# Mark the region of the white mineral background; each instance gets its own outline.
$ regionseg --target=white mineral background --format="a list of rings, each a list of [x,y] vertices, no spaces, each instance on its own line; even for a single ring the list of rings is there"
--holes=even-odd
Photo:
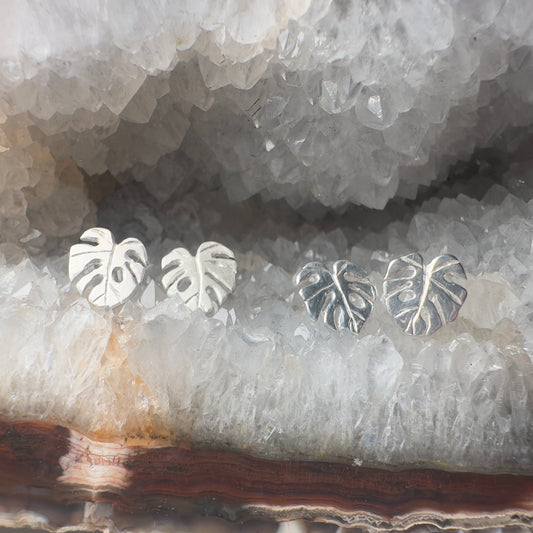
[[[90,434],[104,430],[115,436],[151,424],[194,443],[239,449],[267,457],[328,458],[360,465],[405,464],[491,472],[532,472],[533,462],[533,12],[531,0],[252,0],[248,1],[0,0],[0,330],[3,376],[0,382],[0,415],[54,421]],[[468,296],[457,320],[430,337],[409,337],[399,330],[382,302],[382,284],[389,260],[417,251],[428,261],[442,253],[457,255],[466,270]],[[119,240],[130,235],[144,240],[150,261],[145,281],[133,300],[115,311],[95,310],[67,279],[68,250],[85,229],[97,225],[110,228]],[[308,316],[293,283],[295,272],[308,261],[330,262],[345,258],[364,268],[379,292],[375,308],[359,335],[333,331]],[[188,310],[177,295],[164,299],[159,259],[177,245],[195,249],[203,240],[219,241],[237,252],[237,288],[214,317]],[[315,524],[286,523],[279,532],[314,531]]]

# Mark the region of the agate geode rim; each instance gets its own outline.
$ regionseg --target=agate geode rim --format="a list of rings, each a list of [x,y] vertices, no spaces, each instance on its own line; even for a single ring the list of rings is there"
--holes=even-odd
[[[239,520],[261,517],[277,520],[300,518],[380,531],[407,529],[415,525],[426,524],[444,528],[474,528],[533,524],[533,475],[486,474],[426,469],[389,469],[365,468],[334,462],[270,460],[232,451],[196,449],[184,445],[166,446],[156,444],[131,445],[93,440],[75,430],[43,422],[17,422],[0,420],[0,494],[6,498],[16,498],[24,505],[36,500],[69,506],[80,502],[109,503],[117,509],[131,513],[144,513],[164,510],[171,513],[184,508],[205,514],[215,514]]]

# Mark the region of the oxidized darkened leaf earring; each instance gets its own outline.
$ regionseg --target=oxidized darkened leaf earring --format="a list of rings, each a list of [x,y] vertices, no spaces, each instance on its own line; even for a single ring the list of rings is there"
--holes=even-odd
[[[322,312],[325,325],[335,330],[347,328],[354,333],[358,333],[371,313],[376,296],[376,289],[369,280],[365,271],[359,267],[345,260],[341,260],[334,263],[331,272],[324,264],[317,262],[311,262],[304,266],[297,274],[295,280],[300,287],[299,292],[305,303],[307,311],[316,321]]]

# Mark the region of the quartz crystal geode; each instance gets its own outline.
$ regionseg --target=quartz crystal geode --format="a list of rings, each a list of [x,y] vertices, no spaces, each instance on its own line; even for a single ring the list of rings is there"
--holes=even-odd
[[[372,529],[405,529],[421,524],[443,528],[529,527],[533,518],[533,404],[532,328],[533,282],[532,60],[533,12],[526,1],[308,1],[238,3],[66,2],[0,5],[5,27],[0,40],[0,328],[3,376],[0,385],[0,526],[56,530],[64,526],[87,530],[202,530],[215,524],[198,520],[198,515],[219,515],[245,523],[219,527],[271,531],[278,526],[249,519],[307,519]],[[390,260],[417,251],[426,261],[442,253],[457,256],[466,270],[468,297],[455,321],[428,338],[406,336],[387,313],[380,289]],[[112,230],[118,241],[131,236],[145,242],[149,262],[145,279],[134,299],[114,311],[94,309],[67,280],[68,251],[85,229],[97,225]],[[373,311],[358,335],[332,331],[308,317],[292,277],[308,261],[331,264],[343,258],[363,268],[379,291]],[[161,283],[160,259],[178,245],[194,250],[209,239],[235,250],[238,267],[236,289],[214,316],[189,310],[177,296],[166,298]],[[294,523],[301,531],[322,526]]]

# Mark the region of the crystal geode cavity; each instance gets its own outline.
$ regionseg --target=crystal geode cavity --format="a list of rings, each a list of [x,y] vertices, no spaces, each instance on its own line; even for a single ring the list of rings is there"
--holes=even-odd
[[[54,1],[0,5],[4,29],[0,38],[0,330],[3,377],[0,388],[0,524],[57,529],[79,523],[88,528],[118,528],[118,516],[159,516],[156,510],[180,517],[191,511],[230,517],[306,518],[373,529],[407,528],[419,524],[463,528],[529,525],[532,519],[533,427],[533,283],[531,154],[533,13],[527,1],[339,1],[147,3]],[[468,297],[455,321],[430,336],[405,336],[388,313],[381,289],[390,261],[416,252],[426,261],[453,254],[465,268]],[[146,245],[148,261],[143,282],[132,300],[114,311],[93,308],[68,281],[68,251],[87,227],[108,227],[118,241],[132,235]],[[373,311],[358,334],[334,332],[309,317],[294,285],[294,274],[309,261],[330,266],[346,260],[363,269],[377,291]],[[235,290],[213,316],[188,309],[177,296],[164,297],[160,259],[178,246],[194,251],[204,241],[217,241],[234,250],[238,266]]]
[[[48,209],[48,220],[33,214],[32,221],[45,234],[59,234],[61,224],[54,224],[54,207],[66,202],[66,193],[59,194],[53,168],[62,157],[92,175],[110,172],[122,181],[139,180],[162,203],[192,177],[208,183],[217,175],[235,202],[260,192],[267,198],[286,198],[295,207],[313,199],[331,207],[353,202],[380,208],[397,193],[412,197],[420,184],[428,184],[445,173],[450,162],[470,156],[475,146],[491,146],[506,127],[530,125],[533,109],[530,104],[532,27],[533,17],[527,1],[427,2],[423,0],[383,2],[310,1],[230,3],[197,2],[191,11],[167,3],[130,5],[116,0],[103,7],[88,0],[77,4],[62,0],[51,11],[45,4],[20,2],[3,13],[6,28],[0,46],[1,113],[4,118],[2,168],[12,176],[3,202],[14,210],[25,201],[37,212]],[[90,210],[75,186],[68,193],[79,214]],[[22,187],[34,188],[48,168],[48,188],[31,195]]]

